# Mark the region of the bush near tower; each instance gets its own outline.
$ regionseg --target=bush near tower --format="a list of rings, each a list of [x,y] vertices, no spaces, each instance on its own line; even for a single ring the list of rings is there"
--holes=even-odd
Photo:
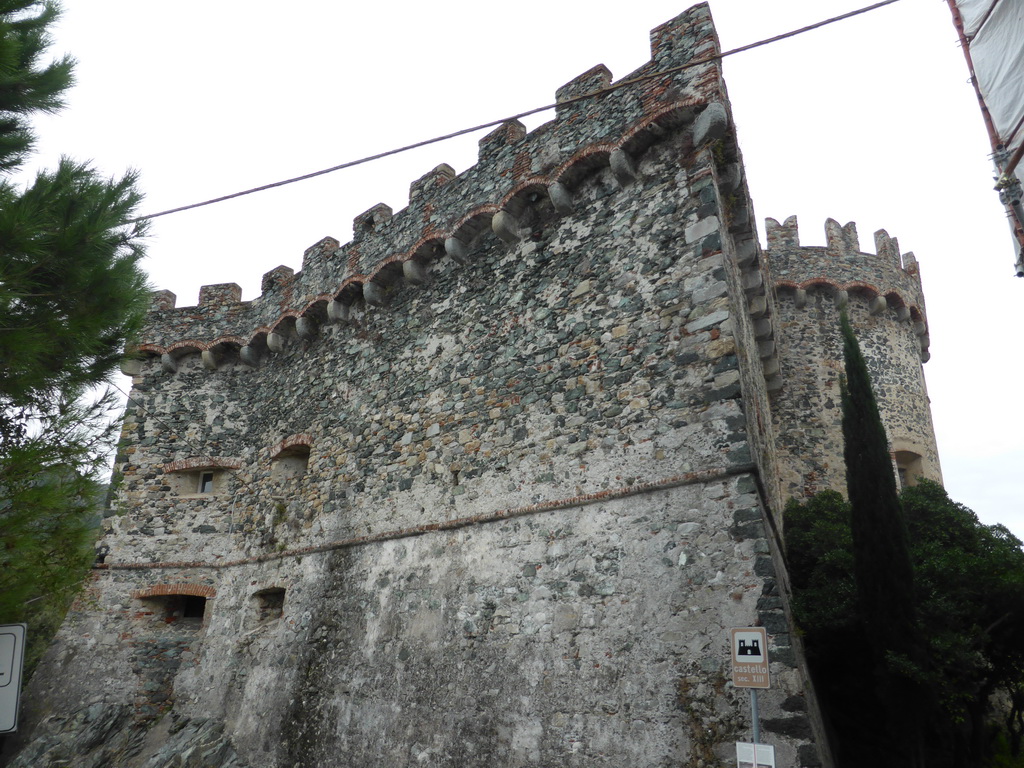
[[[785,535],[797,624],[804,633],[808,660],[831,732],[832,747],[839,766],[928,765],[956,768],[1023,764],[1024,706],[1024,555],[1022,544],[1003,525],[983,526],[972,511],[950,499],[939,485],[926,481],[897,495],[893,469],[865,367],[852,330],[843,317],[847,382],[844,387],[844,433],[849,502],[834,491],[824,491],[803,504],[791,501],[785,512]]]
[[[46,646],[46,634],[55,630],[75,586],[85,578],[90,561],[100,474],[112,435],[108,425],[111,397],[88,403],[82,397],[109,377],[143,318],[147,300],[145,277],[141,269],[143,225],[129,223],[140,200],[134,172],[119,179],[105,179],[87,165],[63,157],[54,170],[40,172],[24,186],[11,179],[30,155],[35,138],[29,119],[35,114],[56,112],[72,82],[73,62],[68,56],[45,64],[49,29],[60,13],[56,3],[0,0],[0,463],[0,623],[28,622],[30,667]]]

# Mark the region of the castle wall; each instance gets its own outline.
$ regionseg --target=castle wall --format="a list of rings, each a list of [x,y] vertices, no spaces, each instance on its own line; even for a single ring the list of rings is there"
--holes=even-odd
[[[32,683],[26,746],[11,766],[54,765],[72,753],[80,766],[176,765],[180,753],[220,766],[533,765],[668,765],[732,762],[735,741],[749,739],[749,696],[729,682],[728,628],[760,624],[768,628],[773,687],[761,695],[762,733],[777,749],[779,765],[819,765],[811,721],[814,709],[790,630],[776,519],[783,495],[771,399],[782,387],[776,338],[784,321],[758,246],[718,64],[690,68],[589,102],[564,103],[554,121],[527,135],[510,123],[481,140],[481,164],[457,176],[443,165],[412,185],[409,208],[397,213],[378,205],[357,218],[351,244],[325,238],[307,251],[300,274],[281,267],[266,274],[261,298],[243,303],[235,285],[204,286],[198,307],[175,307],[171,294],[158,294],[134,373],[113,505],[101,544],[106,557]],[[640,74],[718,49],[707,6],[698,6],[652,32],[652,61]],[[562,102],[608,84],[611,76],[599,66],[558,91]]]
[[[440,765],[481,765],[498,757],[509,764],[621,762],[666,765],[702,753],[725,755],[746,723],[746,698],[727,686],[727,629],[757,621],[760,607],[777,632],[781,660],[789,643],[774,582],[741,390],[735,323],[746,299],[730,297],[723,250],[707,247],[722,212],[701,202],[711,178],[710,155],[689,156],[679,138],[656,145],[642,158],[638,180],[621,190],[606,169],[579,186],[574,216],[543,220],[538,236],[511,248],[491,236],[479,244],[471,264],[436,263],[429,285],[396,293],[388,309],[355,308],[347,325],[325,325],[314,340],[298,340],[254,369],[228,360],[211,372],[193,352],[167,374],[154,359],[136,379],[126,431],[132,442],[105,542],[112,570],[100,578],[103,605],[126,619],[97,656],[142,666],[155,618],[131,616],[134,592],[151,584],[206,584],[215,592],[201,633],[172,674],[175,712],[224,720],[239,752],[253,765],[329,765],[341,753],[347,765],[404,764],[428,758]],[[231,466],[218,493],[174,495],[167,469],[209,464],[209,457]],[[308,469],[302,477],[274,480],[271,457],[282,440],[299,434],[312,443]],[[259,624],[255,594],[273,586],[288,590],[281,619]],[[768,713],[802,690],[797,671],[781,662]],[[166,686],[139,675],[143,717],[160,711]],[[173,564],[246,560],[232,567],[184,569]],[[352,545],[302,556],[302,549],[339,541]],[[114,567],[170,561],[159,570]],[[790,740],[779,749],[794,754],[801,742]],[[550,503],[576,497],[560,510]]]

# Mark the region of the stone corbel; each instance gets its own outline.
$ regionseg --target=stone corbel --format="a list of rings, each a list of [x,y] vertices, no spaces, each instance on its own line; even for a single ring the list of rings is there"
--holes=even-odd
[[[573,197],[570,191],[561,182],[554,182],[547,187],[548,194],[554,208],[561,214],[568,215],[574,212],[575,207]]]
[[[367,304],[375,306],[383,306],[386,302],[385,291],[380,284],[371,280],[363,283],[362,287],[363,297]]]
[[[514,216],[505,210],[500,210],[491,218],[491,226],[493,233],[506,243],[513,244],[519,242],[520,238],[518,222]]]
[[[243,363],[254,368],[258,366],[259,362],[259,355],[257,349],[249,345],[244,345],[239,352],[240,358]]]
[[[632,159],[623,149],[617,148],[610,153],[609,160],[611,170],[619,186],[623,188],[632,183],[637,177],[637,171]]]
[[[445,240],[444,246],[445,251],[451,258],[461,265],[466,265],[469,261],[469,254],[467,245],[462,241],[454,237],[450,237]]]
[[[350,315],[350,306],[335,299],[328,303],[327,308],[328,318],[334,322],[343,322],[348,320]]]
[[[403,262],[403,275],[406,281],[413,285],[423,285],[427,280],[427,269],[426,264],[411,258]]]

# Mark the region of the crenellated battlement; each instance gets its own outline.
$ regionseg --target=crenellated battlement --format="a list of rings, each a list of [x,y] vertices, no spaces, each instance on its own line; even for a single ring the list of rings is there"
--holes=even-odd
[[[891,309],[898,319],[911,322],[920,341],[922,359],[927,360],[929,341],[923,294],[917,260],[911,251],[901,255],[898,242],[883,229],[874,233],[875,253],[862,251],[855,222],[843,225],[831,218],[825,222],[826,246],[801,246],[797,216],[790,216],[781,224],[773,218],[766,218],[766,231],[768,258],[776,289],[783,295],[791,294],[799,307],[806,303],[808,290],[825,290],[835,294],[837,302],[846,302],[852,292],[864,295],[870,303],[872,315]]]
[[[831,257],[837,259],[855,259],[865,257],[877,256],[882,263],[889,263],[892,267],[903,270],[909,274],[917,274],[917,263],[913,253],[909,252],[901,256],[897,239],[891,238],[885,230],[879,230],[874,234],[876,253],[872,254],[861,251],[856,222],[849,222],[844,226],[830,217],[825,223],[826,246],[824,251]],[[781,224],[772,217],[765,220],[768,249],[782,249],[800,246],[797,216],[790,216]]]
[[[843,225],[831,218],[825,221],[826,246],[801,246],[797,216],[790,216],[781,224],[773,218],[765,218],[767,250],[776,255],[772,261],[772,269],[775,279],[781,283],[796,282],[819,276],[864,280],[867,276],[877,278],[877,282],[885,284],[895,281],[912,294],[916,305],[921,297],[919,270],[916,258],[911,251],[901,255],[897,238],[891,238],[884,229],[874,233],[875,253],[861,251],[856,222]]]
[[[491,236],[512,244],[530,236],[533,221],[547,211],[563,216],[572,215],[576,188],[605,168],[623,191],[638,177],[637,163],[646,150],[669,135],[691,132],[692,146],[723,139],[726,112],[719,103],[723,96],[720,63],[713,61],[616,89],[595,99],[583,98],[612,84],[611,72],[599,64],[556,90],[556,118],[529,133],[519,121],[505,122],[480,139],[478,164],[459,174],[443,163],[410,185],[409,206],[397,212],[381,202],[354,218],[352,239],[343,245],[327,237],[305,251],[301,272],[280,266],[263,275],[261,296],[243,303],[236,284],[203,286],[198,306],[177,308],[169,291],[157,294],[138,350],[144,354],[176,357],[189,351],[226,351],[238,347],[243,361],[255,361],[295,327],[315,335],[317,324],[347,319],[353,304],[384,305],[395,288],[425,282],[433,262],[447,257],[463,265],[471,260],[477,243]],[[718,51],[718,43],[707,4],[696,6],[651,32],[652,59],[625,79],[640,78]]]

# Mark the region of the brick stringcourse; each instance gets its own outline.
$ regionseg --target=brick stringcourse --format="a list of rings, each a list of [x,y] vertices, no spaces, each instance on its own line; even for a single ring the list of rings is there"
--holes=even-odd
[[[624,498],[645,493],[710,482],[744,474],[759,475],[757,466],[751,463],[731,467],[685,473],[660,480],[648,482],[519,507],[508,508],[489,513],[433,523],[288,550],[221,562],[185,561],[162,561],[150,563],[99,563],[92,566],[97,570],[135,570],[197,568],[223,569],[243,565],[260,563],[327,552],[375,543],[418,536],[435,532],[452,530],[519,517]]]

